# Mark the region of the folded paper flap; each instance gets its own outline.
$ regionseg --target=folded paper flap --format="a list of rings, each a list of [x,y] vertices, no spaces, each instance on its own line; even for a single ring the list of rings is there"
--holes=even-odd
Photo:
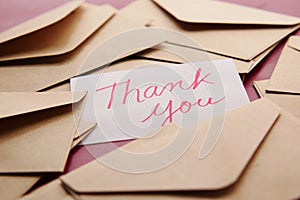
[[[169,0],[152,0],[180,21],[192,23],[205,23],[228,24],[244,24],[267,25],[294,25],[300,23],[300,18],[285,15],[257,9],[228,3],[224,2],[208,0],[181,0],[177,1]]]
[[[74,10],[79,7],[83,0],[72,0],[57,8],[49,11],[32,19],[14,27],[5,31],[1,33],[0,34],[0,43],[2,43],[21,36],[35,31],[41,29],[54,23],[62,19],[72,12]]]
[[[222,189],[231,185],[237,181],[260,145],[267,133],[273,125],[279,115],[279,110],[270,101],[263,99],[229,112],[226,115],[224,126],[222,126],[222,133],[216,145],[209,155],[201,160],[199,157],[199,151],[206,134],[211,125],[209,120],[200,124],[196,137],[192,144],[177,161],[161,169],[150,173],[133,174],[118,171],[109,167],[114,162],[123,163],[122,167],[132,167],[144,165],[146,167],[156,163],[152,162],[140,162],[140,160],[132,160],[132,158],[125,158],[119,149],[116,150],[102,157],[101,162],[96,160],[62,177],[63,182],[78,193],[107,192],[166,191],[175,190],[217,190]],[[143,139],[134,141],[123,147],[126,152],[134,152],[139,149],[143,153],[154,150],[152,148],[160,147],[165,144],[163,141],[173,141],[174,137],[180,137],[176,127],[175,128],[168,124],[159,134],[166,134],[164,135],[158,135],[148,141]],[[186,138],[188,129],[184,129],[182,137],[178,140],[183,142]],[[167,157],[160,157],[168,159],[170,155],[169,153]],[[179,148],[176,144],[173,148]],[[262,114],[257,115],[258,111]],[[108,165],[107,161],[111,161]]]
[[[58,22],[52,25],[30,34],[5,43],[0,46],[0,61],[11,60],[49,56],[60,55],[72,51],[81,44],[108,20],[112,17],[116,10],[116,9],[109,5],[99,6],[87,3],[84,3],[79,7],[74,12]]]
[[[78,125],[77,130],[75,134],[74,139],[75,139],[86,133],[86,132],[96,126],[96,123],[86,121],[82,120],[81,120]]]
[[[93,126],[88,129],[84,132],[82,132],[82,134],[76,138],[74,138],[72,144],[72,148],[73,148],[77,145],[84,139],[96,128],[96,124],[93,125]]]
[[[1,109],[0,119],[27,113],[34,112],[46,109],[70,104],[74,103],[78,103],[82,99],[83,99],[86,94],[85,92],[75,92],[77,93],[69,92],[44,92],[40,93],[28,92],[0,92],[0,111]]]
[[[299,86],[300,82],[299,76],[300,72],[300,62],[299,39],[300,37],[294,36],[293,36],[289,38],[289,39],[286,43],[284,48],[281,54],[274,70],[270,79],[270,81],[266,89],[269,92],[282,93],[298,95],[300,94],[300,90]]]
[[[261,98],[265,96],[266,92],[266,89],[269,83],[269,80],[261,80],[259,81],[255,81],[254,80],[253,85],[256,91]]]
[[[73,200],[73,199],[63,187],[61,182],[59,179],[55,179],[55,180],[41,187],[40,187],[34,191],[24,196],[21,200],[30,200],[49,199],[53,199],[59,200],[57,199],[64,200]]]
[[[0,178],[1,185],[0,186],[0,199],[17,199],[27,192],[41,177],[43,175],[19,175],[13,174],[15,175],[1,175]]]
[[[268,133],[280,115],[280,111],[277,106],[267,99],[260,99],[247,105],[233,110],[225,114],[226,117],[222,129],[220,137],[215,146],[205,158],[201,160],[203,166],[204,164],[211,162],[211,168],[216,161],[224,159],[223,165],[220,162],[220,166],[214,166],[216,172],[217,171],[221,170],[227,175],[221,174],[215,179],[214,186],[210,189],[215,190],[224,189],[236,183],[254,155]],[[210,127],[205,129],[208,134],[210,129],[214,129],[213,124],[206,123]],[[231,160],[230,164],[224,164],[226,159]],[[257,112],[263,112],[262,116],[257,117]],[[244,132],[252,135],[243,135]],[[203,142],[201,149],[205,147]],[[206,139],[207,141],[209,139],[207,134]],[[244,119],[240,119],[242,115]]]
[[[300,51],[300,36],[291,36],[288,41],[289,48],[290,47],[291,47],[299,51]]]

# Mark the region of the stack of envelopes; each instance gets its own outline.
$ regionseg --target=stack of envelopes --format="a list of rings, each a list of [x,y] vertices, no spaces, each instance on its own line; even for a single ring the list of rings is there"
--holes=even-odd
[[[255,81],[254,85],[258,92],[261,97],[265,97],[269,99],[280,106],[288,111],[296,117],[300,118],[300,107],[299,109],[300,101],[300,78],[299,80],[300,70],[299,68],[300,64],[300,36],[291,36],[287,42],[271,77],[270,80]]]
[[[273,50],[280,41],[300,27],[300,19],[294,17],[212,0],[137,0],[120,10],[107,5],[100,6],[77,0],[73,0],[0,33],[0,118],[1,122],[0,147],[0,199],[7,199],[155,199],[255,199],[292,199],[300,197],[300,145],[300,122],[299,95],[300,37],[290,37],[284,49],[270,80],[260,81],[254,83],[260,94],[264,98],[228,112],[224,116],[222,133],[216,146],[207,157],[199,159],[199,150],[212,119],[199,124],[195,139],[188,150],[174,164],[150,173],[134,174],[117,171],[106,166],[95,160],[23,196],[46,173],[63,172],[71,149],[75,146],[97,125],[81,120],[81,115],[84,104],[85,92],[70,92],[69,83],[70,78],[83,74],[92,73],[111,62],[108,71],[129,69],[143,64],[168,62],[173,63],[185,63],[184,59],[163,50],[168,49],[206,52],[211,60],[232,59],[241,75],[248,73]],[[200,46],[194,46],[188,42],[157,35],[150,39],[136,40],[133,35],[130,41],[136,49],[125,55],[112,59],[108,56],[126,43],[119,43],[106,50],[104,55],[86,65],[85,60],[94,49],[111,38],[124,32],[143,27],[155,27],[175,30],[197,42]],[[178,134],[190,131],[182,129],[170,123],[157,136],[147,139],[137,139],[121,148],[127,151],[147,153],[162,147]],[[141,167],[152,164],[127,160],[116,150],[101,157],[105,161],[129,163],[127,167]]]

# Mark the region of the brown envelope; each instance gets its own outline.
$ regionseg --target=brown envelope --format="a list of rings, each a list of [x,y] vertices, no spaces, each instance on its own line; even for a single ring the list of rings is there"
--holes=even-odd
[[[85,74],[83,75],[99,74],[99,73],[115,71],[126,70],[134,69],[135,68],[146,65],[164,65],[167,63],[153,60],[143,59],[130,58],[126,58],[115,62],[116,63],[113,63],[108,67],[92,70],[92,71]],[[69,80],[68,82],[64,82],[49,88],[43,91],[51,92],[66,91],[70,91],[70,85]]]
[[[81,120],[78,125],[77,130],[73,139],[72,145],[72,149],[73,148],[83,140],[96,126],[96,123],[86,122],[88,121]]]
[[[10,200],[14,200],[20,197],[28,191],[41,177],[41,175],[0,175],[0,183],[1,181],[0,188],[0,199]]]
[[[259,81],[254,81],[253,84],[254,87],[259,96],[260,98],[261,96],[261,98],[265,96],[266,92],[266,89],[269,83],[269,80],[261,80]]]
[[[298,131],[300,128],[300,121],[285,111],[281,109],[281,115],[273,126],[250,162],[248,166],[237,183],[226,189],[218,191],[205,192],[197,191],[192,192],[154,193],[113,193],[103,194],[97,193],[75,194],[67,185],[63,185],[57,180],[41,188],[26,196],[24,199],[44,199],[50,197],[57,197],[57,199],[70,198],[70,194],[75,199],[89,200],[104,199],[116,200],[149,199],[160,199],[164,200],[183,199],[191,200],[198,199],[271,199],[277,200],[286,199],[297,199],[300,195],[299,189],[300,179],[300,163],[298,158],[300,153],[300,148],[298,144],[300,139]],[[160,185],[162,179],[155,184]],[[193,171],[194,175],[200,171]],[[120,181],[119,179],[116,183]]]
[[[70,85],[69,81],[64,81],[66,82],[63,82],[48,88],[49,89],[45,89],[44,92],[59,92],[70,91]]]
[[[300,119],[300,97],[299,95],[287,94],[266,93],[265,90],[267,87],[269,83],[269,80],[265,80],[261,81],[255,81],[253,84],[256,90],[259,93],[260,97],[264,97],[267,98],[273,102],[286,110],[295,116]]]
[[[83,104],[82,100],[86,93],[56,92],[58,93],[38,93],[30,92],[28,93],[0,93],[1,110],[0,121],[1,119],[0,136],[0,156],[1,160],[0,167],[0,173],[18,173],[51,172],[63,172],[66,161],[76,130],[76,125],[79,119],[77,115]]]
[[[4,175],[0,175],[0,199],[2,199],[9,200],[9,199],[13,200],[19,197],[20,197],[28,191],[42,176],[42,175],[35,174],[37,175],[31,174],[8,174]],[[76,133],[73,140],[72,147],[72,148],[82,140],[95,126],[95,124],[81,120],[78,125]]]
[[[63,19],[56,23],[22,37],[18,38],[0,45],[0,61],[21,59],[26,58],[30,58],[63,54],[72,51],[77,47],[109,19],[114,14],[115,10],[112,6],[97,6],[92,4],[84,3],[73,12]]]
[[[294,31],[299,27],[300,19],[298,18],[283,15],[260,10],[217,1],[204,0],[200,1],[196,0],[181,0],[177,1],[167,0],[156,0],[152,1],[144,0],[138,0],[123,9],[126,15],[142,22],[148,26],[162,27],[172,29],[178,31],[195,40],[201,46],[200,48],[209,52],[243,61],[246,68],[240,69],[240,73],[247,73],[267,54],[264,52],[270,48],[283,38]],[[187,46],[192,44],[179,43],[182,41],[172,41],[171,39],[167,42]]]
[[[81,119],[78,125],[77,130],[74,136],[74,139],[76,139],[82,136],[83,135],[88,131],[93,128],[96,124],[97,123],[93,123],[82,120]]]
[[[299,80],[300,72],[300,36],[293,36],[291,37],[290,37],[279,59],[275,69],[271,77],[269,84],[266,89],[268,92],[291,93],[296,94],[300,94],[300,78]]]
[[[122,45],[127,44],[127,48],[131,43],[134,47],[139,46],[140,48],[130,53],[133,54],[149,48],[165,41],[166,39],[162,37],[156,37],[148,38],[145,40],[137,40],[135,35],[131,35],[132,38],[128,38],[123,43],[110,46],[108,51],[102,53],[100,57],[98,54],[95,61],[82,68],[82,66],[87,58],[94,49],[108,39],[121,33],[129,30],[142,27],[142,24],[132,21],[121,12],[119,12],[106,23],[81,45],[73,51],[62,55],[43,58],[34,59],[0,63],[0,91],[39,91],[67,80],[75,76],[100,67],[106,64],[110,63],[115,60],[106,60],[109,58],[105,54],[111,53],[116,51],[116,48],[123,49]],[[121,58],[115,58],[116,61]]]
[[[68,15],[74,10],[78,7],[79,7],[83,0],[72,0],[56,8],[45,13],[30,20],[20,24],[7,30],[0,33],[0,43],[2,43],[10,40],[33,32],[38,30],[55,23],[62,19]]]
[[[199,49],[188,48],[188,47],[176,45],[168,43],[164,43],[160,45],[158,45],[155,49],[153,48],[142,52],[136,55],[139,56],[137,57],[159,60],[167,62],[181,63],[185,63],[188,61],[177,55],[173,54],[175,53],[168,52],[172,49],[174,52],[189,51],[196,51]],[[275,44],[261,54],[249,61],[236,59],[232,58],[233,61],[236,67],[238,72],[241,74],[246,74],[250,72],[259,62],[277,46],[277,44]],[[189,60],[189,62],[195,62],[211,60],[217,60],[228,59],[228,57],[216,54],[210,52],[206,52],[207,56],[207,57],[201,56],[203,57],[200,56],[198,60],[194,60],[194,61]],[[169,51],[166,51],[166,47],[167,49]]]
[[[125,173],[106,167],[96,160],[62,177],[63,182],[74,191],[78,193],[128,192],[164,191],[193,190],[216,190],[225,188],[233,184],[237,181],[260,144],[278,116],[278,111],[273,104],[266,100],[260,100],[227,113],[221,135],[215,147],[209,155],[202,160],[198,156],[200,148],[207,131],[207,127],[210,121],[201,124],[198,130],[198,134],[190,147],[184,154],[184,155],[171,165],[155,172],[138,174]],[[125,146],[125,150],[138,152],[135,150],[150,152],[157,149],[156,147],[162,147],[169,142],[172,138],[176,136],[177,127],[170,125],[164,128],[158,135],[152,138],[139,140],[132,142]],[[119,156],[118,151],[114,151],[102,157],[102,159],[120,162],[125,160],[121,157]],[[146,163],[126,159],[124,163],[133,167],[136,165],[148,165],[152,163]],[[261,114],[257,115],[258,111]]]
[[[61,181],[58,179],[55,180],[38,189],[20,199],[23,200],[41,200],[39,199],[48,200],[74,200],[74,198],[68,194],[69,191],[66,191],[62,185]]]
[[[283,110],[280,116],[272,128],[246,169],[237,183],[227,189],[219,191],[205,192],[192,192],[156,193],[114,194],[90,194],[74,195],[74,199],[90,200],[103,199],[117,200],[154,199],[170,200],[177,199],[195,200],[198,199],[237,199],[272,199],[276,200],[287,199],[298,199],[300,196],[299,186],[300,182],[300,164],[299,160],[300,148],[299,144],[300,136],[299,132],[300,124],[298,120]]]

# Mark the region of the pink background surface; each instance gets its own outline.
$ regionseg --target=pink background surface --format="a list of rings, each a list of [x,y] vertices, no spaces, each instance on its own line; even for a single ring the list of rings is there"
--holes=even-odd
[[[10,0],[6,1],[2,0],[0,3],[0,32],[12,27],[57,6],[67,1],[68,0]],[[270,55],[254,69],[251,73],[246,76],[244,83],[246,89],[250,99],[253,100],[259,98],[252,85],[254,80],[262,80],[270,78],[286,40],[284,40],[276,49],[272,51]],[[300,17],[300,0],[222,0],[225,1],[240,4],[276,12]],[[94,159],[94,158],[85,147],[77,147],[71,152],[65,171],[66,172],[70,171]],[[105,4],[110,4],[117,8],[122,8],[133,0],[89,0],[88,2],[96,3],[100,5]],[[89,148],[94,154],[96,151],[97,156],[103,155],[113,149],[112,145],[106,144],[99,144],[95,145],[90,145]],[[117,147],[125,144],[129,141],[123,141],[121,142],[113,142]],[[300,35],[300,31],[293,34]]]

